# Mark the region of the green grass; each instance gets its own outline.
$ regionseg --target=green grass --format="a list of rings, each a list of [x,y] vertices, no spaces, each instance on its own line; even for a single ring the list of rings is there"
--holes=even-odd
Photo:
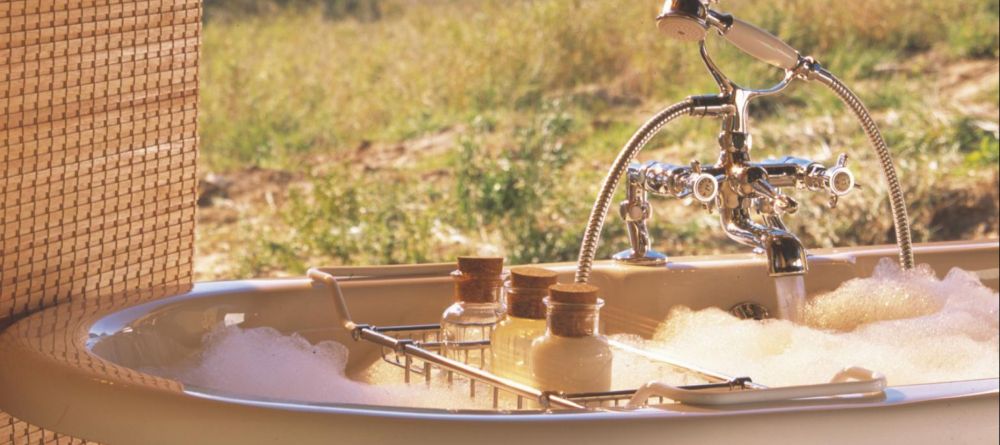
[[[299,6],[232,20],[211,20],[205,25],[202,79],[202,138],[207,164],[216,171],[236,168],[249,164],[288,166],[303,152],[337,150],[367,140],[404,140],[488,111],[532,108],[547,96],[564,94],[584,85],[604,85],[619,97],[647,100],[669,100],[712,87],[697,60],[694,46],[672,42],[657,33],[652,21],[657,2],[549,1],[450,1],[414,2],[388,9],[399,11],[378,21],[332,20],[321,11],[336,7],[337,1],[310,11],[303,0]],[[730,2],[725,8],[779,33],[806,53],[815,55],[847,79],[867,77],[876,64],[899,59],[911,52],[944,45],[958,55],[990,55],[997,47],[996,2],[882,1],[773,1],[767,2]],[[721,57],[736,79],[766,78],[768,69],[728,50]],[[591,108],[597,112],[608,105],[598,98]],[[219,16],[220,5],[208,9],[208,17]]]
[[[448,1],[241,0],[206,4],[201,79],[202,171],[235,172],[253,166],[293,171],[306,178],[276,210],[252,209],[255,223],[244,223],[236,253],[239,274],[266,274],[275,270],[297,271],[316,263],[388,263],[434,261],[471,251],[497,251],[518,262],[572,259],[598,184],[612,158],[636,127],[657,109],[691,94],[711,92],[715,86],[698,60],[696,46],[667,40],[654,29],[658,1]],[[747,0],[724,2],[720,8],[773,31],[847,80],[878,116],[912,195],[915,216],[931,220],[942,203],[929,199],[943,188],[982,183],[996,172],[997,136],[974,123],[983,119],[942,104],[943,95],[925,94],[934,67],[963,60],[998,58],[998,1],[947,2],[908,0]],[[835,97],[814,84],[800,84],[782,96],[754,107],[755,157],[795,154],[827,161],[847,150],[867,189],[845,200],[835,213],[821,208],[822,198],[809,199],[798,221],[815,218],[819,223],[795,229],[811,245],[886,242],[885,194],[862,134]],[[714,217],[693,206],[657,201],[653,235],[670,254],[740,250],[719,235]],[[452,148],[402,166],[365,170],[339,161],[362,145],[395,144],[443,131],[456,133]],[[695,158],[712,163],[716,155],[716,122],[685,118],[652,143],[643,157],[683,163]],[[733,80],[762,88],[780,78],[780,73],[713,39],[710,49]],[[602,255],[625,245],[614,211],[609,218]],[[934,239],[935,228],[917,222],[916,239]],[[998,96],[995,86],[975,100],[987,104]],[[311,170],[317,162],[325,162],[322,174]],[[428,171],[445,171],[427,181]]]

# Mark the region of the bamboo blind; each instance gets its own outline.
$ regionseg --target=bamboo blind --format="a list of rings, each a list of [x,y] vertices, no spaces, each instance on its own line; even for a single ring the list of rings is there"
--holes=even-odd
[[[27,314],[62,302],[112,302],[123,295],[157,295],[147,290],[181,285],[191,282],[196,180],[198,56],[201,8],[199,0],[0,0],[0,328]],[[75,444],[87,442],[36,428],[0,412],[0,443],[31,444]]]

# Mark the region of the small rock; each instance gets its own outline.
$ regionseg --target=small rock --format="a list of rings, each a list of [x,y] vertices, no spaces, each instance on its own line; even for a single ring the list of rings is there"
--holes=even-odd
[[[228,198],[228,188],[232,185],[232,181],[220,175],[209,173],[198,182],[198,192],[197,205],[200,207],[207,207],[211,206],[216,198]]]

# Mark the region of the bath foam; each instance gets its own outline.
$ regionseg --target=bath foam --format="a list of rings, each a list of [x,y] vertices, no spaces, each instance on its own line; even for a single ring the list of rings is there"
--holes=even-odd
[[[178,380],[188,386],[237,396],[301,402],[363,404],[431,408],[489,409],[493,404],[482,399],[469,399],[467,389],[450,388],[437,383],[430,388],[420,385],[405,385],[387,380],[381,386],[353,380],[345,374],[349,351],[344,345],[334,341],[325,341],[313,344],[297,334],[285,335],[272,328],[264,327],[245,329],[235,326],[220,326],[205,336],[203,353],[192,363],[169,368],[147,369],[143,371]],[[394,374],[401,376],[403,371],[393,367]]]
[[[650,359],[620,348],[612,347],[614,357],[612,367],[612,390],[635,389],[652,380],[660,380],[676,386],[710,383],[707,380],[669,365]],[[633,335],[618,334],[608,337],[612,340],[649,351],[654,349],[655,343]]]
[[[748,376],[765,385],[780,386],[826,382],[840,369],[857,364],[886,374],[891,385],[938,382],[999,376],[998,294],[982,285],[974,275],[956,268],[940,281],[926,266],[903,272],[891,260],[882,262],[871,277],[851,280],[834,291],[813,297],[803,309],[802,325],[783,320],[752,321],[739,319],[717,308],[695,311],[683,307],[675,308],[650,339],[627,335],[610,336],[613,340],[734,376]],[[195,363],[168,369],[145,370],[190,385],[237,395],[304,402],[339,403],[458,409],[492,409],[491,392],[480,384],[472,400],[467,381],[449,387],[444,373],[435,373],[429,386],[424,385],[422,376],[414,375],[415,383],[405,385],[401,369],[380,360],[354,380],[344,374],[349,352],[344,345],[330,340],[314,344],[297,335],[284,335],[271,328],[220,327],[205,337],[205,348]],[[613,389],[631,389],[653,379],[676,385],[703,383],[701,379],[616,348],[613,366]],[[515,398],[502,394],[499,408],[515,408]]]
[[[899,385],[997,377],[1000,373],[998,330],[998,294],[983,285],[974,274],[955,268],[943,279],[937,279],[929,267],[923,266],[911,271],[903,271],[892,261],[882,260],[871,277],[850,280],[834,291],[813,297],[804,309],[802,326],[783,320],[752,321],[739,319],[719,309],[695,311],[683,307],[674,309],[658,329],[653,339],[637,345],[734,376],[751,376],[756,382],[771,386],[782,386],[825,382],[845,366],[861,366],[884,373],[890,385]]]

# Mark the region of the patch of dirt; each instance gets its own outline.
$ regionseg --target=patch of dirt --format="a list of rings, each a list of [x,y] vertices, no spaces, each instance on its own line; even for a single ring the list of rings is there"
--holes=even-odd
[[[1000,104],[984,101],[983,97],[991,92],[1000,82],[1000,60],[967,60],[947,63],[936,73],[937,86],[941,94],[954,106],[961,109],[967,114],[973,115],[985,119],[997,120]]]
[[[234,247],[237,239],[234,235],[239,223],[250,215],[258,215],[267,210],[275,210],[286,200],[288,189],[298,183],[303,183],[302,175],[286,171],[253,167],[225,174],[205,173],[199,181],[198,196],[196,250],[194,265],[196,281],[234,278]]]
[[[458,136],[465,130],[465,126],[456,126],[446,128],[435,133],[404,141],[393,143],[377,143],[369,141],[363,141],[351,151],[334,155],[327,153],[314,154],[309,161],[315,166],[310,173],[314,175],[321,175],[327,173],[335,167],[339,168],[346,164],[357,167],[364,171],[371,171],[387,169],[401,169],[412,166],[425,159],[432,158],[449,152],[457,143]]]
[[[930,51],[915,56],[908,60],[900,62],[883,63],[874,67],[874,73],[883,75],[904,74],[930,80],[925,90],[926,94],[932,94],[941,98],[942,105],[959,110],[962,114],[993,121],[1000,119],[1000,104],[986,100],[1000,82],[1000,59],[973,59],[955,60],[945,54],[935,51]]]
[[[940,201],[942,205],[934,210],[928,227],[938,239],[995,238],[1000,228],[1000,177],[994,175],[991,185],[985,187],[969,188],[950,188],[941,191]],[[984,219],[983,215],[991,215],[989,219]]]
[[[301,175],[285,171],[254,167],[225,174],[208,173],[199,181],[198,212],[198,223],[213,224],[211,223],[228,224],[235,223],[240,210],[248,208],[260,208],[265,206],[273,210],[279,207],[287,197],[287,189],[295,183],[302,181]]]

